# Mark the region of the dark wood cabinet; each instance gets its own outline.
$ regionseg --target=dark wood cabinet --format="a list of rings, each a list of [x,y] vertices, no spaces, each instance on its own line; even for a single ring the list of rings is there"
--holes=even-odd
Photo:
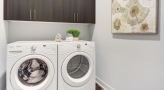
[[[63,16],[62,21],[64,22],[79,23],[95,23],[95,0],[63,0],[63,4],[59,7],[62,8],[63,13],[61,13],[61,16]]]
[[[95,0],[77,0],[77,9],[76,22],[79,23],[95,23]]]
[[[53,10],[52,8],[53,16],[53,22],[64,22],[63,19],[63,0],[54,0],[52,1],[53,5]]]
[[[75,22],[76,6],[76,0],[63,0],[63,21],[66,22]]]
[[[30,18],[30,14],[31,10],[30,12],[31,8],[30,10],[31,7],[30,2],[32,1],[28,0],[8,0],[4,1],[8,4],[4,4],[8,6],[5,6],[5,11],[4,9],[5,13],[4,16],[6,20],[28,20],[26,21],[30,20],[31,16]]]
[[[74,1],[76,0],[53,0],[53,21],[58,22],[74,22],[73,19],[73,12],[76,12],[74,11],[73,11],[75,7],[74,5],[75,5]]]
[[[53,18],[52,14],[53,16],[52,9],[53,8],[52,5],[53,7],[52,0],[33,0],[33,10],[32,8],[33,12],[33,21],[52,21],[53,20],[52,16]]]
[[[31,21],[43,21],[58,22],[62,22],[79,23],[95,23],[95,0],[5,0],[4,7],[5,8],[4,13],[4,19],[7,20],[14,20]]]
[[[52,0],[5,0],[7,1],[5,5],[8,5],[5,8],[4,17],[5,20],[14,20],[29,21],[52,21]]]

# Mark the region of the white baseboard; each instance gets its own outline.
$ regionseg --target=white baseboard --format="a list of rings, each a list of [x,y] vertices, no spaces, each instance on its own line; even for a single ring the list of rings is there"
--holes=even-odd
[[[100,78],[96,77],[96,81],[100,86],[106,90],[115,90],[113,88],[101,80]]]

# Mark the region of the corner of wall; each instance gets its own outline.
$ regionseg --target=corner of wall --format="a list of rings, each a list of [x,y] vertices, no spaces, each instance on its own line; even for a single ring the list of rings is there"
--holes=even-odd
[[[94,31],[95,25],[96,24],[93,24],[89,25],[89,32],[90,40],[92,41]]]

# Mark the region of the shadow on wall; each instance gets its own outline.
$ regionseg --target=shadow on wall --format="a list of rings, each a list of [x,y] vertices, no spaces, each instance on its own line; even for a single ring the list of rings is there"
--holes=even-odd
[[[6,73],[3,73],[1,77],[0,78],[0,88],[3,90],[6,88]]]
[[[88,27],[90,28],[89,33],[90,39],[92,42],[92,40],[94,33],[95,28],[95,24],[91,25]]]
[[[157,7],[158,11],[157,9],[157,34],[138,34],[140,35],[136,34],[113,34],[113,38],[117,39],[121,39],[134,40],[145,40],[156,41],[160,41],[160,29],[161,25],[160,21],[161,23],[160,17],[161,19],[161,0],[159,0]]]
[[[0,20],[1,27],[0,28],[0,69],[1,67],[0,76],[0,90],[4,90],[6,86],[6,46],[7,38],[8,26],[8,22],[6,21]]]
[[[139,35],[135,34],[113,34],[113,38],[116,39],[121,39],[134,40],[145,40],[156,41],[160,41],[160,34],[159,33],[157,34],[150,34],[152,35],[143,34]]]

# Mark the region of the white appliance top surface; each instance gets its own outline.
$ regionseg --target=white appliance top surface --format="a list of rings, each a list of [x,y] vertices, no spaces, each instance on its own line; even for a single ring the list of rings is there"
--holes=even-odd
[[[90,42],[94,42],[92,41],[88,41],[82,40],[69,42],[64,40],[61,42],[56,42],[59,43],[77,43]]]
[[[33,44],[37,43],[35,44],[42,43],[54,43],[58,44],[63,43],[77,43],[90,42],[94,42],[92,41],[86,41],[82,40],[70,42],[68,42],[64,40],[62,42],[58,42],[51,40],[53,41],[50,40],[48,41],[17,41],[9,44]]]

